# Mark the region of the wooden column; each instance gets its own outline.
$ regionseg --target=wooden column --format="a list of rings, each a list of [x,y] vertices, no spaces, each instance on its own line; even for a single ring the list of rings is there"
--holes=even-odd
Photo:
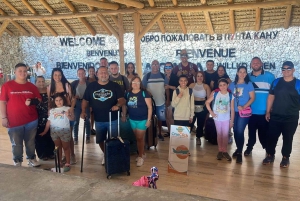
[[[123,16],[122,14],[118,14],[118,21],[119,37],[119,49],[120,65],[120,70],[121,74],[125,75],[125,70],[124,53],[124,33],[123,20]]]
[[[138,73],[141,78],[143,73],[142,70],[141,54],[140,43],[139,35],[140,31],[140,15],[139,13],[135,13],[133,14],[134,26],[134,37],[135,51],[136,67],[137,73]]]

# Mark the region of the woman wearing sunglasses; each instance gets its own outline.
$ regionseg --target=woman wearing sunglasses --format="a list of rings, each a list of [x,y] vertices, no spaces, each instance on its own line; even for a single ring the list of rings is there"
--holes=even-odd
[[[250,106],[255,99],[255,94],[253,84],[250,79],[247,73],[247,69],[244,65],[237,68],[237,73],[234,81],[229,85],[229,89],[233,92],[234,100],[234,108],[235,112],[234,119],[234,136],[237,148],[235,152],[233,153],[232,157],[236,159],[236,163],[242,163],[242,154],[244,143],[244,131],[249,120],[251,115],[250,112]],[[248,115],[242,115],[246,113],[247,111]]]

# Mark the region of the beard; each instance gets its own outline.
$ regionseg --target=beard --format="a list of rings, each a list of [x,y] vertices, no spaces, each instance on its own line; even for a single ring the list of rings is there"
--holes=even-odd
[[[261,67],[257,69],[252,68],[253,71],[257,72],[262,70],[262,67]]]

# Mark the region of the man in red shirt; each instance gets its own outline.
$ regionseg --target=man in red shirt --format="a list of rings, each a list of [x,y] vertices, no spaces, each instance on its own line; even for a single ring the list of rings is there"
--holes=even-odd
[[[12,149],[14,164],[16,166],[21,166],[23,159],[23,140],[25,145],[27,158],[28,160],[28,165],[35,167],[41,165],[36,161],[35,150],[35,138],[38,122],[38,116],[36,108],[36,105],[41,101],[41,97],[38,90],[36,86],[29,82],[27,82],[27,70],[26,65],[22,63],[18,63],[15,67],[15,79],[7,82],[3,85],[1,89],[0,102],[0,109],[2,121],[2,126],[8,128],[8,132],[12,145]]]

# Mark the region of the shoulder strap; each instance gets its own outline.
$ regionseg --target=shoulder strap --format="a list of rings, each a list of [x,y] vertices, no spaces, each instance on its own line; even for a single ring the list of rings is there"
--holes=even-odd
[[[193,66],[191,62],[187,62],[189,63],[190,70],[193,69]]]
[[[128,99],[129,93],[128,91],[126,94],[127,99]]]
[[[124,76],[122,75],[121,74],[123,84],[125,89],[126,92],[128,89],[126,85]]]
[[[142,91],[143,96],[145,99],[145,91]]]
[[[215,100],[217,95],[219,91],[214,91],[214,100]]]
[[[178,95],[180,93],[178,88],[176,88],[176,94]]]
[[[230,103],[232,99],[232,93],[230,91],[229,93]]]
[[[278,83],[280,79],[281,78],[278,78],[273,81],[272,89],[273,91],[275,87]],[[297,85],[297,82],[296,83]]]
[[[180,72],[181,70],[182,72],[182,66],[180,62],[178,66]]]
[[[190,87],[189,90],[190,100],[193,92],[193,91]]]
[[[300,95],[300,80],[298,79],[296,79],[295,89],[296,89],[299,95]]]

